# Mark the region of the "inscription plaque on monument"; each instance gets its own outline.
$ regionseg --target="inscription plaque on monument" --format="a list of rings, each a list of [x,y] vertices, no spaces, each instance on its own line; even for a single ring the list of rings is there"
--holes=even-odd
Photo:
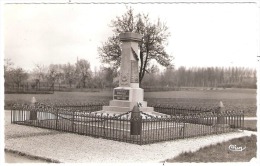
[[[117,100],[129,100],[129,90],[123,89],[115,89],[114,92],[114,99]]]
[[[138,65],[138,61],[131,61],[131,78],[130,82],[133,83],[139,83],[139,78]]]

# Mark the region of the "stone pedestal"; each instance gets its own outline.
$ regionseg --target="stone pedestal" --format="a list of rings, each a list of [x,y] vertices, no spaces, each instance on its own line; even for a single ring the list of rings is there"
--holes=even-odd
[[[153,107],[147,107],[147,102],[143,100],[144,93],[143,89],[139,88],[123,87],[117,87],[119,88],[115,88],[113,92],[113,101],[112,99],[109,103],[109,106],[103,106],[103,111],[107,113],[117,113],[115,114],[125,113],[132,110],[135,105],[137,105],[137,101],[138,102],[142,104],[142,107],[140,107],[140,111],[147,112],[151,112],[153,111]]]
[[[103,106],[103,110],[98,112],[103,113],[115,114],[120,115],[118,114],[123,114],[129,111],[132,111],[133,108],[138,102],[142,104],[142,107],[140,107],[140,111],[153,115],[157,116],[162,114],[154,112],[153,107],[147,107],[147,102],[143,101],[144,95],[144,90],[139,87],[139,76],[138,65],[139,57],[138,42],[140,42],[142,38],[140,34],[128,32],[119,35],[120,39],[122,42],[122,51],[120,69],[119,86],[113,90],[113,100],[109,102],[109,106]]]

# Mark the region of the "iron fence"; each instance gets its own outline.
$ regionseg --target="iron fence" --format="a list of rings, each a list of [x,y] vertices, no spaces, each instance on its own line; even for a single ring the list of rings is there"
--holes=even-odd
[[[145,113],[141,112],[139,117],[133,118],[131,111],[120,115],[112,115],[74,109],[62,107],[55,107],[42,104],[37,104],[32,106],[23,104],[21,105],[15,105],[11,111],[11,122],[14,124],[26,125],[56,130],[66,132],[68,132],[114,140],[138,144],[147,144],[164,141],[192,137],[236,131],[239,129],[243,129],[244,123],[244,112],[224,112],[219,114],[209,113],[204,113],[189,115],[179,114],[181,115],[170,115],[153,117]]]
[[[152,105],[149,105],[154,108],[154,111],[168,115],[174,115],[172,116],[179,115],[195,115],[201,113],[214,113],[218,112],[219,107],[213,107],[209,108],[205,107],[206,108],[200,107],[187,107],[171,105],[165,105],[156,104]],[[74,110],[80,111],[78,110],[90,112],[98,111],[102,110],[102,107],[108,103],[103,102],[97,103],[78,103],[60,102],[55,102],[57,103],[49,104],[50,105],[54,107],[63,108]]]
[[[200,113],[216,113],[218,111],[218,107],[205,108],[201,107],[185,107],[181,106],[167,105],[156,104],[154,105],[149,105],[154,108],[154,111],[165,114],[170,115],[194,115]]]
[[[55,102],[54,107],[67,109],[70,110],[76,111],[93,112],[102,110],[102,107],[106,104],[104,103],[56,103]]]

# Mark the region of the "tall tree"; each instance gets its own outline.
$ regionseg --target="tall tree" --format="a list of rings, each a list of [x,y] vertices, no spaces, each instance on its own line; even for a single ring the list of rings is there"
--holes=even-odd
[[[106,81],[105,82],[105,84],[106,86],[111,88],[112,86],[113,88],[113,81],[117,74],[118,73],[114,70],[112,69],[114,68],[107,67],[103,67],[101,68],[102,76],[102,80]]]
[[[36,64],[34,68],[32,73],[31,74],[32,78],[35,82],[35,86],[38,87],[36,86],[40,87],[41,80],[42,81],[43,81],[45,77],[47,72],[44,70],[46,70],[44,66],[45,65],[37,64]]]
[[[70,88],[71,88],[74,81],[76,77],[75,74],[76,69],[75,66],[69,63],[62,66],[64,67],[62,67],[65,77],[65,82],[69,84]]]
[[[58,72],[59,74],[58,69],[58,65],[54,65],[52,63],[49,67],[48,72],[46,76],[48,81],[51,85],[54,89],[54,86],[55,82],[58,78],[58,74],[59,76]]]
[[[114,68],[119,68],[121,57],[120,59],[121,54],[120,43],[118,35],[124,32],[133,32],[141,34],[143,36],[141,41],[139,44],[140,53],[139,74],[139,83],[141,84],[143,78],[145,74],[151,72],[152,67],[151,60],[155,60],[159,64],[166,67],[170,65],[172,61],[173,57],[168,54],[165,50],[165,46],[167,45],[167,41],[170,34],[168,31],[168,28],[165,23],[162,23],[159,18],[155,23],[151,22],[148,14],[140,14],[134,15],[134,12],[132,8],[127,8],[127,12],[121,16],[115,17],[117,18],[111,21],[111,26],[113,29],[114,35],[108,38],[108,41],[104,43],[101,47],[98,47],[99,56],[102,62],[105,63],[112,64]]]
[[[5,85],[6,85],[11,82],[12,82],[11,73],[11,72],[13,69],[13,65],[14,65],[12,61],[10,60],[12,59],[4,59],[4,73]]]
[[[90,63],[87,60],[81,59],[77,61],[76,66],[76,75],[79,81],[79,83],[83,85],[83,88],[86,88],[86,84],[87,78],[90,79],[91,77]]]
[[[10,71],[12,69],[14,64],[13,63],[11,60],[12,59],[4,59],[4,71],[7,72],[5,71]]]
[[[12,69],[10,72],[11,79],[13,80],[13,81],[18,87],[19,88],[22,82],[27,80],[28,78],[28,73],[23,70],[22,68],[18,67],[19,68]]]

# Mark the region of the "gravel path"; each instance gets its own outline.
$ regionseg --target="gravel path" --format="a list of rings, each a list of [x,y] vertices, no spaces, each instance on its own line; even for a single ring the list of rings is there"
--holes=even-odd
[[[48,162],[43,160],[35,159],[25,156],[21,156],[21,155],[10,152],[5,152],[5,156],[4,156],[6,164],[7,163],[50,163]]]
[[[241,132],[239,133],[231,133],[219,135],[215,135],[197,138],[192,138],[188,139],[171,141],[160,143],[153,144],[149,145],[137,145],[126,143],[77,135],[67,133],[55,135],[49,135],[25,138],[7,139],[5,146],[6,149],[10,149],[28,154],[28,155],[39,156],[46,158],[50,158],[58,161],[67,163],[76,162],[160,162],[170,158],[172,158],[183,152],[195,151],[202,147],[224,141],[244,136],[250,136],[253,132]]]
[[[161,162],[165,160],[176,156],[183,152],[196,151],[202,147],[240,137],[253,135],[257,133],[255,132],[248,131],[232,133],[227,133],[219,135],[214,135],[195,138],[183,139],[147,145],[139,145],[96,138],[74,134],[58,132],[50,130],[36,128],[11,124],[6,121],[5,130],[6,137],[5,140],[5,148],[10,150],[17,151],[28,154],[29,155],[41,157],[67,163],[81,163],[85,162],[106,163],[125,163],[140,162],[138,163],[147,162]]]

